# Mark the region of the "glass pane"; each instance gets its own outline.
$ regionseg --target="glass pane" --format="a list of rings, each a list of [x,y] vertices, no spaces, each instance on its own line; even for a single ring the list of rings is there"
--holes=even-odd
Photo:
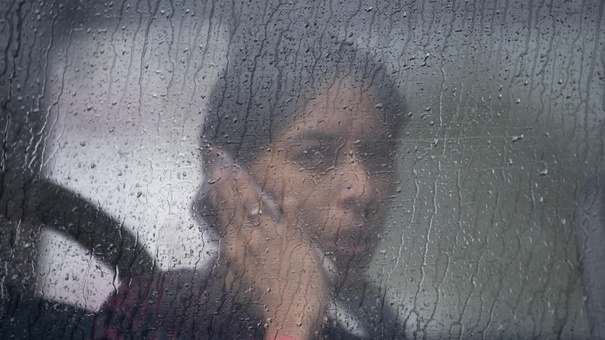
[[[0,7],[0,131],[1,291],[0,327],[15,338],[149,337],[170,338],[403,338],[600,338],[605,336],[603,298],[605,167],[605,41],[602,25],[605,4],[599,0],[535,2],[486,1],[308,2],[253,1],[241,3],[186,1],[34,2],[3,0]]]

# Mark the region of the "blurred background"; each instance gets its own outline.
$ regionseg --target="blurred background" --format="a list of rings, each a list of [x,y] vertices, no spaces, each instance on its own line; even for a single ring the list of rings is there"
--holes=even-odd
[[[409,118],[398,148],[398,179],[387,226],[368,275],[386,290],[389,301],[413,338],[589,338],[589,334],[573,231],[576,201],[588,180],[605,170],[605,64],[604,3],[598,0],[570,1],[329,1],[281,2],[271,0],[231,4],[209,1],[2,1],[0,8],[0,91],[2,247],[1,294],[12,294],[14,286],[39,296],[96,310],[120,282],[120,270],[99,258],[95,241],[85,247],[59,225],[51,228],[27,218],[32,183],[45,181],[69,191],[110,216],[146,250],[159,270],[202,267],[216,254],[216,239],[192,220],[189,206],[202,180],[199,137],[210,90],[231,60],[263,58],[279,51],[280,39],[315,36],[315,47],[338,40],[369,49],[394,73],[408,102]],[[120,249],[118,236],[98,239]]]

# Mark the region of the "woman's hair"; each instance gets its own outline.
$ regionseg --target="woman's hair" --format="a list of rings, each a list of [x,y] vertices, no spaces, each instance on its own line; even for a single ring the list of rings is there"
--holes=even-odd
[[[402,126],[406,112],[404,100],[393,80],[382,63],[376,61],[366,50],[358,49],[347,43],[337,43],[323,48],[318,52],[311,49],[282,50],[271,55],[261,55],[251,60],[244,55],[241,60],[229,61],[225,74],[217,83],[212,92],[202,135],[202,147],[209,145],[219,146],[231,154],[238,163],[247,166],[261,148],[269,145],[274,137],[301,115],[308,102],[318,96],[320,91],[332,86],[338,86],[338,82],[345,80],[365,91],[370,91],[377,101],[377,106],[382,108],[384,123],[391,128],[391,134],[396,138]]]

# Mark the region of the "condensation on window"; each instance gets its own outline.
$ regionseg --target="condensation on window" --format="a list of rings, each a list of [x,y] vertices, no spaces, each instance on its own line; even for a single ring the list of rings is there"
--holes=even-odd
[[[605,336],[602,296],[605,181],[605,38],[602,25],[605,4],[600,0],[535,2],[487,1],[359,1],[285,2],[266,0],[230,4],[210,1],[107,1],[91,3],[60,0],[53,2],[4,1],[0,8],[0,131],[1,291],[0,327],[16,337],[82,337],[114,325],[108,309],[140,308],[128,327],[114,330],[139,335],[165,327],[165,336],[279,336],[454,338],[597,338]],[[295,282],[308,284],[308,307],[299,306]],[[297,321],[290,320],[277,300],[301,307]],[[223,322],[242,316],[241,332],[224,328]],[[188,321],[156,321],[182,311]],[[156,312],[140,307],[158,295]],[[210,323],[208,315],[220,315]]]

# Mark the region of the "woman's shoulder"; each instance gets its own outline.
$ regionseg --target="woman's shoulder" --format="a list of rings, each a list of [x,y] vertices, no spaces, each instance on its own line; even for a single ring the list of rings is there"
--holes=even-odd
[[[117,339],[170,338],[193,339],[235,338],[240,339],[263,339],[265,328],[256,304],[245,299],[246,292],[233,292],[226,286],[224,276],[225,266],[217,263],[200,270],[177,270],[134,277],[126,284],[121,285],[95,317],[94,328],[94,338]],[[397,323],[396,316],[390,307],[384,304],[384,292],[369,283],[360,291],[355,290],[341,292],[335,296],[321,332],[321,339],[397,339],[403,337],[403,327]]]
[[[250,311],[244,306],[238,306],[233,299],[233,294],[226,289],[224,282],[223,268],[219,266],[210,266],[200,270],[176,270],[133,277],[127,284],[121,285],[105,304],[95,318],[94,327],[94,337],[102,339],[140,339],[157,338],[206,339],[223,338],[236,333],[238,338],[260,338],[255,334],[263,331],[258,328],[259,321],[250,317]]]

